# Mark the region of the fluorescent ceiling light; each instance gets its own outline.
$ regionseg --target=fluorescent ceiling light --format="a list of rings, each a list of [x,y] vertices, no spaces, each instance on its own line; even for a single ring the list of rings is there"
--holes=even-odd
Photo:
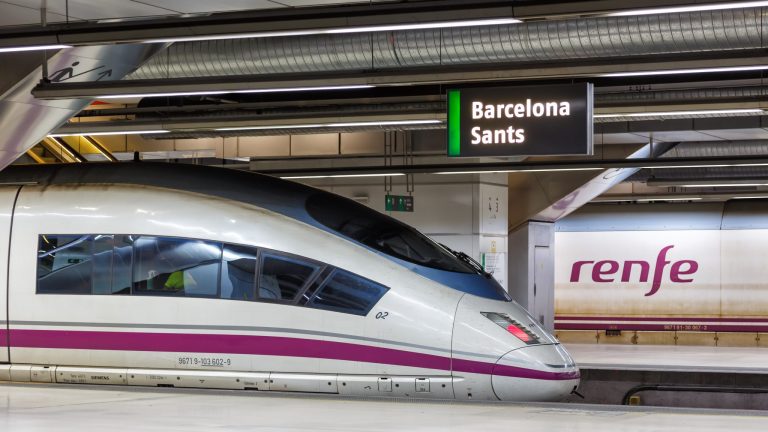
[[[598,167],[582,167],[580,168],[563,168],[541,169],[519,170],[517,171],[522,172],[550,172],[571,171],[596,171],[603,170],[606,168]]]
[[[750,71],[764,70],[768,69],[768,65],[757,65],[753,66],[744,66],[722,67],[683,69],[663,70],[628,72],[622,72],[599,74],[600,77],[625,77],[642,76],[665,75],[704,73],[733,72]]]
[[[202,41],[225,40],[255,38],[288,37],[296,36],[319,35],[318,30],[298,30],[294,31],[283,31],[261,32],[234,34],[211,35],[199,36],[175,37],[143,40],[142,43],[172,43],[185,42]]]
[[[676,197],[672,198],[648,198],[638,199],[634,201],[640,202],[644,202],[665,201],[683,201],[700,200],[703,198],[697,197]]]
[[[675,185],[675,186],[687,188],[695,188],[718,187],[747,187],[768,186],[768,182],[763,182],[759,183],[724,183],[702,184],[697,184]]]
[[[435,124],[439,124],[443,122],[440,120],[397,120],[395,121],[381,121],[359,122],[337,123],[332,123],[327,125],[327,127],[349,127],[372,126],[406,125],[416,125]]]
[[[349,174],[327,175],[320,175],[298,176],[282,176],[279,178],[286,179],[308,179],[331,178],[346,178],[369,177],[382,177],[401,176],[406,175],[403,173],[376,173],[372,174]]]
[[[714,165],[686,165],[664,166],[647,166],[641,167],[644,169],[669,169],[692,168],[711,168],[730,167],[735,165],[723,164],[718,164]]]
[[[46,45],[32,46],[10,47],[0,48],[0,53],[17,52],[31,51],[55,49],[61,49],[70,48],[73,46],[67,45],[62,45],[59,44],[55,45]]]
[[[341,28],[325,30],[323,34],[344,34],[351,33],[374,32],[412,30],[450,28],[474,26],[484,26],[514,24],[521,23],[521,20],[512,18],[501,18],[497,19],[487,19],[469,20],[406,24],[381,25],[357,27]]]
[[[211,95],[234,94],[274,93],[281,92],[323,91],[341,90],[362,89],[373,88],[373,85],[344,85],[342,86],[325,86],[303,87],[273,88],[238,90],[221,90],[199,91],[160,92],[155,93],[151,92],[130,94],[112,94],[92,96],[92,98],[101,99],[138,98],[149,97],[163,97],[186,96],[202,96]]]
[[[699,165],[681,165],[659,166],[649,166],[641,167],[644,169],[668,169],[691,168],[712,168],[735,167],[747,167],[768,166],[768,163],[739,163],[737,164],[721,164]]]
[[[605,168],[597,167],[582,167],[578,168],[563,168],[541,169],[521,169],[501,170],[479,171],[458,171],[436,172],[435,174],[447,175],[456,174],[484,174],[505,173],[520,172],[524,173],[531,172],[550,172],[573,171],[593,171],[602,170]]]
[[[230,131],[253,130],[265,130],[288,129],[320,128],[327,126],[322,124],[299,124],[295,125],[285,125],[263,126],[253,126],[235,127],[215,128],[214,131]]]
[[[348,27],[321,29],[314,29],[287,31],[258,32],[234,34],[175,37],[146,40],[142,43],[165,43],[216,40],[255,38],[285,37],[332,34],[339,34],[409,30],[448,28],[516,24],[523,21],[513,18],[498,18],[496,19],[482,19],[401,24]]]
[[[618,202],[645,202],[668,201],[689,201],[702,200],[702,197],[669,197],[667,198],[660,197],[656,198],[635,198],[613,199],[598,199],[591,201],[595,203]]]
[[[422,125],[443,123],[441,120],[426,119],[428,120],[404,120],[382,121],[349,122],[345,123],[308,124],[284,125],[262,126],[250,126],[236,127],[216,128],[215,131],[234,131],[257,130],[292,129],[319,128],[361,127],[374,126]]]
[[[749,187],[768,186],[768,180],[757,178],[743,178],[741,179],[711,179],[713,180],[699,179],[679,180],[651,179],[647,180],[647,185],[654,187],[672,187],[695,188],[710,188],[729,187],[733,188],[742,187]]]
[[[724,110],[707,110],[685,111],[650,112],[616,113],[618,114],[597,114],[593,115],[593,118],[611,118],[634,117],[645,117],[668,116],[702,115],[733,114],[761,114],[765,112],[763,109],[728,109]]]
[[[768,199],[768,195],[765,195],[761,196],[736,196],[730,198],[734,199]]]
[[[168,130],[131,130],[129,131],[118,131],[96,132],[76,132],[70,133],[50,134],[47,136],[53,138],[60,137],[66,137],[87,135],[90,136],[122,135],[149,134],[158,134],[171,132]]]
[[[643,15],[662,14],[679,13],[705,11],[725,10],[732,9],[754,8],[768,6],[768,1],[747,1],[745,2],[738,2],[694,5],[686,6],[677,6],[657,8],[641,9],[608,13],[602,16],[632,16]]]

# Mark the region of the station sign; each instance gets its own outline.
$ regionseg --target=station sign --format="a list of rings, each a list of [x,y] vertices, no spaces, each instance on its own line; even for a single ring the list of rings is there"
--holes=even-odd
[[[448,157],[519,156],[568,155],[593,155],[593,86],[589,83],[576,84],[508,87],[452,89],[448,91]]]

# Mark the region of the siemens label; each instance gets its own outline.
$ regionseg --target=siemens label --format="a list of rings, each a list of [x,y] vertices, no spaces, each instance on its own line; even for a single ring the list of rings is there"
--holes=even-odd
[[[524,87],[505,87],[452,90],[448,91],[448,155],[456,157],[562,155],[579,155],[592,154],[593,147],[592,116],[592,84],[583,84]]]

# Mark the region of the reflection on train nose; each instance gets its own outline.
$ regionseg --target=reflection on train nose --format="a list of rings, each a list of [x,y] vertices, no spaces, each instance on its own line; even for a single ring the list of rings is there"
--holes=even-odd
[[[540,345],[521,348],[510,352],[503,356],[497,363],[494,368],[492,380],[493,389],[497,397],[502,400],[549,401],[562,400],[578,387],[580,376],[578,369],[571,358],[560,344],[554,345]]]

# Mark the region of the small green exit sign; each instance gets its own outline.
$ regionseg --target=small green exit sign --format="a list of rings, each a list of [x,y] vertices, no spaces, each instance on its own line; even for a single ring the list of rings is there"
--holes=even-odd
[[[385,211],[413,212],[414,205],[414,201],[413,196],[386,195],[385,200]]]

